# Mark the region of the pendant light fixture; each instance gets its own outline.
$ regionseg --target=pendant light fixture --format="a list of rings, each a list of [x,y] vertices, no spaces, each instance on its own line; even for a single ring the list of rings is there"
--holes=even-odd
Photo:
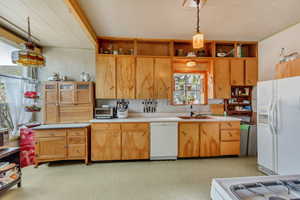
[[[193,37],[193,48],[196,49],[200,49],[204,47],[204,34],[200,32],[200,15],[199,17],[200,13],[200,0],[193,0],[196,2],[197,6],[197,24],[196,33]]]
[[[12,62],[21,66],[28,67],[44,67],[45,65],[45,57],[40,53],[36,51],[34,51],[35,47],[35,45],[32,40],[32,38],[30,26],[30,19],[31,18],[27,17],[28,29],[27,34],[28,32],[28,40],[26,43],[22,44],[22,48],[21,50],[13,51],[11,56],[12,58]]]

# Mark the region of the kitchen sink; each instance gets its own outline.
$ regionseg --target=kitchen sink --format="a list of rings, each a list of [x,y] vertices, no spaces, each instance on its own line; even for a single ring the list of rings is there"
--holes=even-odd
[[[189,116],[179,116],[179,118],[184,119],[212,119],[212,117],[208,116],[191,116],[193,117]]]

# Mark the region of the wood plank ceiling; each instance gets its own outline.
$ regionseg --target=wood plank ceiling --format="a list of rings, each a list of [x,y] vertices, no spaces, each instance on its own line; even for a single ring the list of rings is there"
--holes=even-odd
[[[14,23],[26,30],[27,30],[27,26],[26,17],[30,15],[31,23],[32,34],[40,40],[38,43],[43,46],[63,47],[72,48],[94,48],[94,45],[88,37],[77,20],[69,9],[64,0],[0,0],[0,14]],[[6,24],[1,21],[0,23],[6,26]],[[9,28],[14,29],[10,26]]]

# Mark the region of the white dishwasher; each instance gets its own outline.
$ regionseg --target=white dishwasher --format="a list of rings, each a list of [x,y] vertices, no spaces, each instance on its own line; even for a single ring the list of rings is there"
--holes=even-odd
[[[153,160],[175,160],[177,159],[178,149],[178,123],[176,122],[154,122],[156,123],[151,123],[151,140],[150,159]]]

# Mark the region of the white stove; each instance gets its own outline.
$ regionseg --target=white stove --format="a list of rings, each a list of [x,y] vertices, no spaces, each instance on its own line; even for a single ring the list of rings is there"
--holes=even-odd
[[[268,176],[252,177],[234,178],[214,179],[212,183],[211,194],[211,199],[214,200],[300,200],[300,175],[293,175],[291,176]]]

